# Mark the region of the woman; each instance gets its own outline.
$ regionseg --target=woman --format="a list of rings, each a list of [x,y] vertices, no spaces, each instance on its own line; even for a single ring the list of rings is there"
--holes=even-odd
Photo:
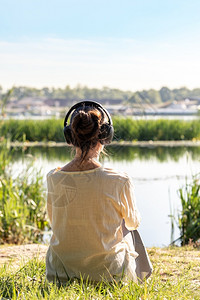
[[[47,176],[48,191],[47,208],[53,233],[46,258],[46,274],[49,281],[58,280],[64,284],[69,278],[88,278],[94,281],[99,281],[103,279],[110,281],[128,278],[137,282],[137,268],[139,272],[139,278],[142,279],[150,274],[151,270],[145,250],[140,240],[138,239],[146,261],[144,272],[140,270],[141,264],[137,264],[137,256],[136,247],[139,243],[134,241],[134,235],[132,231],[138,227],[140,222],[140,216],[135,203],[132,182],[127,174],[103,167],[99,161],[99,156],[105,145],[111,143],[114,132],[110,115],[100,104],[90,101],[84,101],[76,104],[67,113],[64,123],[64,133],[67,143],[74,146],[76,151],[74,159],[61,168],[50,171]]]

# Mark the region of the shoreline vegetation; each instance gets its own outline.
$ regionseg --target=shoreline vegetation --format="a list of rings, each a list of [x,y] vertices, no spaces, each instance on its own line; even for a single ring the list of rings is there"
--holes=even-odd
[[[149,143],[161,141],[190,141],[194,142],[197,141],[197,145],[200,140],[200,119],[187,121],[181,120],[169,120],[165,119],[153,120],[138,120],[128,117],[113,117],[113,124],[115,132],[114,138],[114,142],[125,142],[134,143],[143,141]],[[49,142],[47,141],[64,143],[63,126],[63,120],[59,119],[37,120],[17,120],[12,119],[8,120],[0,120],[0,135],[1,139],[5,138],[13,142],[15,141],[24,142],[28,141],[33,142]]]
[[[8,245],[0,246],[0,295],[1,299],[71,299],[152,299],[199,299],[200,275],[199,268],[200,256],[200,252],[191,245],[180,247],[157,248],[153,247],[147,249],[154,268],[153,273],[147,282],[139,285],[131,281],[129,282],[112,283],[101,282],[97,284],[93,284],[88,281],[76,280],[78,279],[71,280],[64,286],[48,283],[45,279],[45,256],[47,249],[47,245],[35,244],[29,244],[20,246]]]

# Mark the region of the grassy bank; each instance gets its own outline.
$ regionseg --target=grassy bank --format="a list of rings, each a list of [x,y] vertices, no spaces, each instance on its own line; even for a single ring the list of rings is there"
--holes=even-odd
[[[45,263],[44,258],[33,258],[26,263],[22,263],[20,267],[16,267],[16,256],[13,263],[6,264],[0,268],[0,297],[3,299],[76,299],[163,299],[199,299],[200,294],[199,290],[200,282],[199,261],[200,263],[200,252],[192,248],[192,246],[177,248],[162,248],[164,249],[154,248],[148,249],[149,255],[154,267],[154,272],[147,282],[141,285],[131,282],[124,284],[107,284],[102,282],[96,285],[91,284],[88,282],[83,282],[75,280],[70,281],[66,286],[60,288],[45,281]]]
[[[115,131],[115,135],[114,140],[121,141],[119,140],[130,141],[146,141],[150,140],[154,141],[163,140],[163,141],[170,140],[187,140],[200,139],[200,120],[185,121],[183,120],[135,120],[131,118],[113,117],[113,123]],[[8,138],[12,141],[16,140],[21,141],[27,140],[30,141],[49,141],[62,142],[64,141],[63,130],[63,120],[50,119],[48,120],[10,120],[0,121],[0,136],[3,137]]]

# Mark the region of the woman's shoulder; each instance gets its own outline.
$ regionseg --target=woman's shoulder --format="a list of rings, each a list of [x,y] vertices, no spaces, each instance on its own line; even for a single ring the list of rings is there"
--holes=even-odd
[[[130,179],[130,177],[126,172],[119,170],[111,168],[104,167],[102,170],[106,176],[112,176],[114,178],[119,179],[125,181],[131,180]]]
[[[47,176],[47,178],[54,174],[62,168],[58,167],[56,168],[55,168],[49,171],[46,176]]]
[[[72,176],[76,175],[76,179],[79,175],[82,175],[86,173],[87,176],[91,175],[94,180],[96,180],[96,176],[94,176],[94,174],[109,181],[109,180],[116,181],[123,183],[124,183],[131,180],[130,176],[125,172],[123,171],[112,168],[102,166],[98,168],[90,170],[79,172],[62,172],[60,167],[50,170],[47,174],[47,180],[51,178],[51,180],[57,180],[60,176],[62,177],[64,173],[65,177],[67,174],[68,176],[72,175]]]

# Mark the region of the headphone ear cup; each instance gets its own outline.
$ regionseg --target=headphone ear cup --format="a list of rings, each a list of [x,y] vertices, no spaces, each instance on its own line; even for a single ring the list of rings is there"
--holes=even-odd
[[[114,130],[112,125],[106,124],[102,124],[99,135],[98,137],[102,145],[111,143],[114,133]]]
[[[65,126],[64,129],[64,135],[65,139],[68,144],[73,144],[72,139],[73,141],[72,136],[71,126],[69,125],[70,126]]]

